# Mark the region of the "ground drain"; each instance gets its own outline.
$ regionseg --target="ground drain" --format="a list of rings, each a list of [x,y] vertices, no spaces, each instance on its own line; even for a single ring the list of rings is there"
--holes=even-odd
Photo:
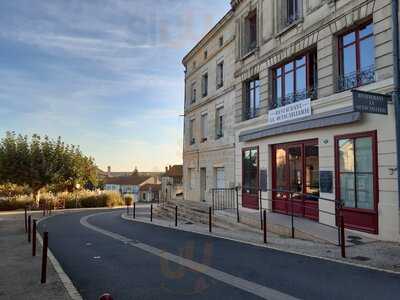
[[[363,262],[370,261],[371,259],[367,257],[361,256],[355,256],[357,257],[352,257],[353,260],[361,261]]]

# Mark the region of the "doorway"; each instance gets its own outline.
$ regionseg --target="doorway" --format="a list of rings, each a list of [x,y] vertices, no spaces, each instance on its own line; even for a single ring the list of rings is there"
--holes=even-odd
[[[318,140],[306,141],[275,145],[272,147],[273,181],[273,211],[281,213],[290,214],[315,220],[319,219],[318,203],[319,197],[319,155]]]
[[[207,184],[206,180],[207,180],[206,172],[206,168],[201,168],[200,171],[200,201],[205,202],[206,202],[206,190]]]
[[[247,208],[254,209],[259,209],[259,197],[258,193],[259,187],[259,153],[258,147],[253,148],[243,149],[242,158],[242,168],[243,172],[242,177],[242,206]]]

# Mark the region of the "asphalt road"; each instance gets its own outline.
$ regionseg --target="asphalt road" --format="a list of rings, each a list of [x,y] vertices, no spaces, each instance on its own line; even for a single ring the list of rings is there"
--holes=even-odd
[[[83,297],[87,299],[97,299],[102,293],[110,292],[116,300],[133,299],[263,299],[252,291],[264,291],[262,287],[279,295],[272,293],[266,299],[283,299],[287,296],[302,299],[399,299],[400,291],[400,275],[366,269],[244,244],[226,240],[139,223],[135,223],[121,219],[121,211],[106,212],[94,211],[61,215],[50,218],[39,224],[39,231],[48,230],[50,248]],[[165,252],[172,256],[184,257],[187,261],[211,267],[205,267],[197,270],[175,260],[162,258]],[[81,224],[81,219],[90,215],[86,222],[99,231]],[[162,250],[160,255],[154,254],[155,249]],[[119,236],[132,242],[120,241]],[[118,234],[117,239],[109,235],[113,233]],[[148,248],[154,250],[144,251]]]

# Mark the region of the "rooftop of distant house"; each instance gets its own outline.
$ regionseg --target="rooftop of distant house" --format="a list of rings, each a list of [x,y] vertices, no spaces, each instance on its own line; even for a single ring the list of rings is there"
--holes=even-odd
[[[183,166],[181,165],[173,165],[175,166],[170,166],[166,167],[165,177],[183,177]]]
[[[140,191],[149,191],[156,192],[161,190],[161,184],[144,184],[144,185],[140,187]]]
[[[141,184],[153,176],[145,176],[138,174],[132,174],[128,176],[114,177],[106,177],[104,178],[104,182],[105,184],[109,184],[127,186],[136,186]]]

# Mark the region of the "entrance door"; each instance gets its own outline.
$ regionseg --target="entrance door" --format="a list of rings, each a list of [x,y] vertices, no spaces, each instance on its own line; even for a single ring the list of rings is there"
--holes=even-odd
[[[319,186],[319,160],[317,140],[298,142],[273,146],[272,156],[273,170],[273,210],[280,213],[289,214],[293,213],[297,216],[306,217],[317,221],[319,215],[318,208]]]
[[[259,184],[259,165],[258,148],[251,148],[247,149],[244,149],[242,155],[242,164],[243,162],[242,171],[242,181],[243,185],[242,190],[242,203],[243,207],[254,209],[259,209],[259,198],[258,194]]]
[[[200,200],[204,202],[206,202],[206,185],[207,187],[206,178],[206,168],[201,168],[200,171]]]
[[[366,132],[368,133],[355,134],[336,137],[336,197],[344,204],[343,213],[346,227],[371,233],[378,234],[378,186],[377,139],[376,132]]]

